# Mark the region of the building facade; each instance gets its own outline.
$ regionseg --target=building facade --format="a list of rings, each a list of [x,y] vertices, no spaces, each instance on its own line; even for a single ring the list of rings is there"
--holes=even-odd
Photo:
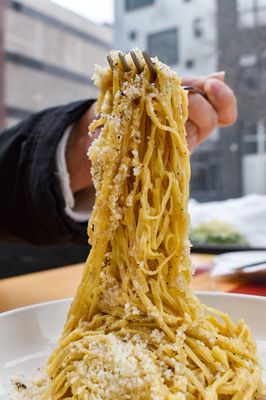
[[[177,71],[182,76],[189,74],[206,74],[214,71],[217,66],[216,39],[216,2],[207,0],[117,0],[115,3],[115,45],[118,49],[126,51],[136,47],[147,50],[151,56],[156,56]]]
[[[230,128],[222,129],[196,150],[191,159],[192,169],[191,196],[201,201],[219,200],[251,193],[266,194],[266,29],[266,0],[116,0],[115,46],[123,50],[128,50],[135,47],[146,48],[151,55],[155,55],[175,69],[179,75],[202,75],[218,70],[226,70],[226,80],[234,90],[238,98],[239,116],[237,123]]]
[[[218,61],[217,44],[217,26],[216,21],[217,5],[215,0],[116,0],[115,5],[115,47],[122,50],[127,51],[133,48],[147,49],[151,56],[157,56],[161,60],[172,67],[180,76],[208,74],[217,70]],[[219,135],[218,131],[194,153],[191,160],[192,165],[191,196],[202,201],[212,200],[219,198],[218,178],[219,168],[218,139]]]
[[[239,196],[245,194],[254,193],[266,194],[266,0],[218,0],[218,32],[219,66],[227,72],[228,81],[237,95],[239,108],[239,115],[237,123],[228,129],[226,135],[221,135],[220,146],[220,153],[222,158],[221,181],[223,189],[222,198]]]
[[[97,90],[90,79],[93,72],[95,63],[103,64],[112,45],[112,31],[110,27],[97,25],[90,21],[63,8],[48,0],[7,0],[2,2],[3,9],[1,14],[3,31],[2,46],[2,59],[4,90],[2,94],[2,109],[4,115],[1,122],[2,126],[10,126],[33,112],[52,106],[86,98],[97,96]]]

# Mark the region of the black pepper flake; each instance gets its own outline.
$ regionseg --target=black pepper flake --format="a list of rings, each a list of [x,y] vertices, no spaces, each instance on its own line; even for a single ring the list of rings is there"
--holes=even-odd
[[[139,98],[137,98],[133,100],[133,103],[136,105],[138,105],[140,101]]]
[[[15,382],[15,386],[16,385],[18,391],[27,389],[27,386],[23,383],[19,382]]]

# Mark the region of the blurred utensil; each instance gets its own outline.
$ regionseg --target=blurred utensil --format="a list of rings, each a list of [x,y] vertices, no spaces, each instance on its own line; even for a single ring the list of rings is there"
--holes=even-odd
[[[241,251],[239,252],[227,253],[217,256],[214,261],[214,268],[211,275],[214,277],[236,276],[244,276],[256,278],[259,277],[266,278],[266,251]]]
[[[234,269],[238,271],[242,270],[256,267],[260,266],[261,268],[263,265],[265,269],[266,267],[266,260],[264,260],[262,261],[250,263],[248,263],[244,265],[238,266],[240,267],[235,267]]]

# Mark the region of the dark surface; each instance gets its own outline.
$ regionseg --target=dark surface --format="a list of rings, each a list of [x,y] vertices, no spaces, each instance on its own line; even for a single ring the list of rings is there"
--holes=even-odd
[[[200,244],[194,244],[191,250],[194,253],[215,254],[221,254],[227,252],[250,251],[265,251],[266,249],[265,247],[253,247],[234,245],[220,245]]]
[[[89,251],[89,245],[68,245],[40,247],[30,245],[18,244],[0,244],[0,278],[4,278],[53,268],[86,261]]]
[[[3,129],[4,125],[5,113],[5,107],[4,103],[5,99],[5,95],[4,91],[5,91],[4,70],[4,7],[5,9],[3,0],[0,3],[0,129]]]

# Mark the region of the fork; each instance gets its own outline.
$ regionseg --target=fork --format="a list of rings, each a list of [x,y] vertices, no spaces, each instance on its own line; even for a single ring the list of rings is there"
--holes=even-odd
[[[245,264],[246,265],[239,266],[234,268],[234,270],[239,271],[251,268],[260,266],[265,265],[265,269],[266,267],[266,260],[262,260],[262,261],[253,262]]]
[[[157,77],[157,73],[155,65],[152,60],[147,51],[143,49],[142,54],[143,58],[149,70],[151,77],[151,81],[153,82],[155,81]],[[133,50],[130,50],[130,55],[135,66],[138,74],[142,73],[144,69],[142,63],[138,58],[136,54]],[[192,86],[182,86],[183,89],[188,91],[189,93],[193,93],[202,95],[203,97],[207,98],[205,92],[199,89]],[[121,52],[120,53],[119,51],[118,56],[121,62],[123,68],[125,72],[130,72],[131,68],[126,60],[124,56]],[[113,70],[114,66],[114,64],[111,56],[109,55],[108,54],[107,59],[111,69]]]

